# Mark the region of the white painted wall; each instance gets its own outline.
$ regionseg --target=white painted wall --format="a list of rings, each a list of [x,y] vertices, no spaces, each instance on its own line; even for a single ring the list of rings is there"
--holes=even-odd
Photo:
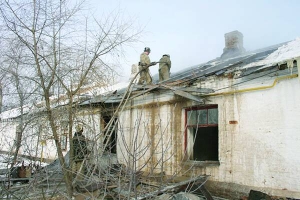
[[[26,127],[23,133],[23,138],[19,154],[21,154],[40,158],[53,160],[57,158],[57,152],[54,140],[50,129],[46,122],[41,122],[44,120],[42,116],[37,120],[32,120],[30,123],[26,122]],[[102,155],[102,140],[100,128],[100,114],[99,110],[95,109],[83,109],[83,111],[79,112],[75,119],[74,126],[74,133],[77,122],[83,124],[84,130],[83,134],[86,136],[89,141],[89,147],[95,151],[95,155],[98,154]],[[7,119],[0,122],[0,142],[1,144],[0,151],[11,152],[15,150],[14,142],[16,134],[16,128],[18,124],[18,120],[11,120]],[[67,148],[62,154],[66,155],[69,149],[69,145],[67,145]],[[60,127],[58,129],[58,133],[61,134],[63,133]],[[67,140],[67,144],[69,143],[69,137]],[[58,123],[59,125],[59,118]]]
[[[181,134],[172,133],[176,125],[174,119],[174,105],[169,103],[164,104],[160,104],[160,102],[169,101],[167,100],[173,99],[174,95],[172,92],[161,94],[154,94],[138,97],[133,102],[133,107],[130,106],[131,104],[126,107],[124,111],[119,114],[120,125],[118,135],[118,160],[122,163],[134,169],[157,173],[162,171],[172,173],[177,169],[174,164],[178,158],[177,149],[178,147],[181,151],[181,146],[174,142],[176,137]],[[181,121],[181,107],[178,118],[180,119],[179,128]]]
[[[296,78],[290,79],[282,80],[274,87],[270,89],[240,93],[229,95],[210,97],[209,99],[211,104],[218,104],[219,108],[219,152],[220,166],[202,168],[197,171],[211,175],[211,180],[223,182],[228,182],[251,186],[281,190],[296,191],[300,193],[300,125],[299,121],[300,117],[300,81]],[[266,77],[235,88],[236,90],[272,84],[276,77]],[[234,120],[239,124],[228,124]]]
[[[224,126],[220,125],[220,158],[221,164],[219,172],[225,172],[226,176],[220,176],[219,181],[232,182],[254,186],[293,190],[297,192],[300,188],[300,163],[300,123],[298,122],[300,118],[300,85],[299,80],[295,79],[282,81],[272,89],[239,94],[223,97],[226,104],[219,107],[220,112],[234,112],[230,115],[220,115],[220,120]],[[228,124],[229,120],[237,120],[239,124],[235,125]],[[232,99],[232,101],[226,101],[225,99]],[[231,169],[231,176],[228,169]]]
[[[208,97],[208,104],[218,104],[219,114],[219,157],[220,165],[216,166],[198,167],[194,166],[188,173],[193,174],[204,174],[211,175],[210,180],[222,182],[235,183],[247,186],[252,186],[277,190],[274,194],[280,194],[280,191],[293,191],[300,195],[300,125],[299,121],[300,117],[300,83],[298,78],[280,80],[273,88],[264,90],[253,91],[228,95],[221,95]],[[137,118],[137,113],[143,116],[140,124],[148,122],[156,127],[160,123],[164,128],[168,125],[167,121],[174,118],[169,116],[179,113],[172,110],[176,106],[181,106],[182,112],[185,106],[192,106],[194,103],[190,101],[182,102],[177,104],[171,103],[167,105],[159,107],[159,111],[155,111],[155,115],[149,114],[151,111],[136,106],[139,105],[156,102],[169,101],[173,100],[175,96],[163,94],[161,99],[158,94],[149,94],[148,98],[142,97],[134,101],[131,105],[131,109],[126,110],[120,114],[120,121],[123,127],[123,132],[125,140],[129,144],[134,136],[138,132],[145,132],[144,128],[138,129],[135,122]],[[165,142],[170,138],[171,148],[167,149],[166,157],[172,156],[165,164],[168,168],[164,171],[170,174],[174,174],[176,170],[181,167],[184,155],[184,118],[182,113],[180,117],[181,120],[176,122],[180,127],[172,125],[165,129],[163,136]],[[232,85],[236,83],[245,81],[246,79],[232,79],[211,77],[206,81],[198,84],[203,87],[215,89],[229,87],[217,92],[223,92],[258,87],[265,85],[272,85],[276,77],[272,76],[264,76],[264,77],[233,86]],[[138,139],[141,149],[151,144],[150,137],[143,137]],[[166,147],[164,144],[159,143],[156,152],[161,152],[161,148]],[[155,135],[154,141],[156,144],[161,136]],[[124,152],[124,144],[119,146],[119,151]],[[230,124],[229,121],[237,121],[237,124]],[[119,160],[123,160],[121,154],[119,153]],[[149,158],[149,154],[145,153],[145,158]],[[143,162],[137,162],[140,167]],[[157,161],[162,157],[156,156]],[[254,78],[250,76],[246,78],[248,79]],[[156,131],[160,132],[159,127]],[[150,118],[155,116],[155,119]]]
[[[16,128],[17,126],[15,121],[11,120],[9,121],[1,121],[0,124],[0,142],[1,146],[0,149],[1,151],[10,152],[14,144],[14,140],[16,135]]]

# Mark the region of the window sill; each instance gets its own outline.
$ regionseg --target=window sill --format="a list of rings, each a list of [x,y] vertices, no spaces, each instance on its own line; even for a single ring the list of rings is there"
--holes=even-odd
[[[220,162],[218,161],[197,161],[189,160],[184,162],[183,161],[183,165],[189,166],[202,167],[215,166],[219,166],[220,164]]]

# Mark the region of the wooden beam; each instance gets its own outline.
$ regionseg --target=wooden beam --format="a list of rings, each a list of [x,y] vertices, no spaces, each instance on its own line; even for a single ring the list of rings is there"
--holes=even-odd
[[[160,194],[168,191],[172,191],[182,186],[189,184],[193,182],[200,182],[204,185],[208,178],[208,176],[197,176],[199,177],[192,178],[175,184],[169,185],[161,189],[156,190],[152,192],[139,196],[135,199],[140,200],[148,198],[155,196],[157,196],[157,194]],[[202,187],[201,185],[200,187]]]
[[[184,97],[189,99],[200,103],[204,103],[204,100],[201,98],[193,95],[187,92],[180,90],[176,89],[176,88],[161,84],[163,85],[160,85],[171,90],[177,95]]]

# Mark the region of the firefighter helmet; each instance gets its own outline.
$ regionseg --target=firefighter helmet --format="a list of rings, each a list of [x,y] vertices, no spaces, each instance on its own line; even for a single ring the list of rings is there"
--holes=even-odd
[[[144,50],[144,52],[149,52],[150,54],[151,51],[149,47],[145,47]]]

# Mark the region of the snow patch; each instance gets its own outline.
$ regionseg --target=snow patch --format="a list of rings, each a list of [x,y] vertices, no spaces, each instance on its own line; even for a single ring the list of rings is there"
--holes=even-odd
[[[280,47],[279,48],[264,59],[256,62],[251,63],[242,67],[244,69],[257,66],[271,66],[276,65],[279,63],[285,63],[289,60],[291,59],[295,59],[298,57],[300,57],[300,38],[296,38],[296,39]]]

